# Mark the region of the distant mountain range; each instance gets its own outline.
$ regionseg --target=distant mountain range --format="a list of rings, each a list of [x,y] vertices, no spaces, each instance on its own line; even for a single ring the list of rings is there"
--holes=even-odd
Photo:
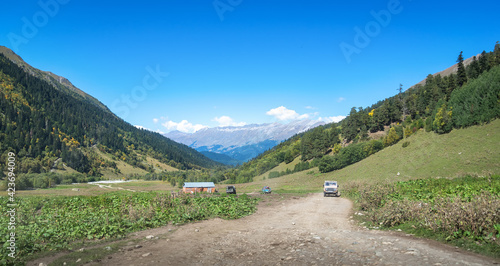
[[[273,147],[279,143],[299,133],[301,133],[318,126],[326,124],[324,122],[311,120],[297,120],[286,124],[279,123],[253,124],[240,127],[226,127],[206,128],[193,133],[186,133],[178,131],[174,131],[164,134],[166,137],[195,149],[213,160],[223,163],[234,165],[245,162],[255,157],[261,153]]]

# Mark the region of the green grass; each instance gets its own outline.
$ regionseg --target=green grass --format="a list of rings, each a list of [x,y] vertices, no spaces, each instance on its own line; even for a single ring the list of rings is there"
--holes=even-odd
[[[180,197],[173,198],[168,195],[153,192],[145,193],[133,193],[121,191],[98,196],[54,197],[16,197],[16,205],[16,243],[17,249],[16,260],[12,261],[6,252],[0,254],[0,264],[24,262],[25,258],[38,252],[49,251],[66,250],[72,243],[77,242],[119,238],[135,231],[162,226],[170,223],[179,224],[216,217],[227,219],[236,219],[253,213],[256,209],[257,199],[242,195],[238,197],[230,196],[203,195],[199,196],[184,195]],[[10,231],[7,227],[0,227],[0,236],[5,249]],[[9,197],[0,197],[0,213],[6,213],[10,209],[7,205]],[[1,215],[0,224],[9,224],[9,215]]]
[[[293,170],[294,170],[295,165],[296,165],[300,162],[301,162],[300,156],[299,156],[296,158],[291,162],[287,164],[284,162],[280,163],[279,165],[272,169],[268,171],[261,175],[254,177],[253,181],[259,181],[263,180],[268,179],[269,175],[269,173],[275,171],[280,172],[288,170],[286,169]]]
[[[370,184],[382,182],[392,182],[431,177],[458,177],[470,175],[477,176],[482,176],[500,173],[500,120],[498,119],[486,125],[469,127],[465,129],[454,130],[448,134],[441,135],[421,130],[408,138],[373,155],[359,162],[339,170],[327,173],[319,173],[318,168],[314,168],[300,172],[272,179],[262,179],[267,173],[254,179],[254,182],[247,184],[237,184],[238,192],[259,192],[263,185],[267,185],[276,190],[295,192],[300,191],[321,191],[323,182],[327,180],[338,180],[341,187],[358,182]],[[281,165],[269,171],[280,171],[284,169],[285,165]],[[407,141],[411,144],[403,149],[402,144]]]
[[[422,130],[406,139],[371,156],[360,162],[340,170],[325,174],[324,177],[345,181],[350,180],[362,180],[372,182],[403,180],[432,177],[457,177],[471,174],[480,176],[500,173],[500,120],[497,119],[489,124],[482,126],[474,126],[466,129],[454,130],[448,134],[441,135],[434,133],[429,133]],[[402,145],[406,140],[411,144],[404,149]]]
[[[147,171],[137,167],[131,165],[125,162],[118,160],[114,160],[110,154],[104,153],[95,147],[91,150],[96,153],[101,157],[106,160],[111,161],[116,163],[117,167],[120,171],[120,173],[115,173],[113,169],[109,168],[101,169],[101,173],[103,174],[103,178],[112,180],[115,179],[119,179],[133,175],[146,175]],[[144,156],[147,158],[143,163],[147,165],[152,165],[157,173],[164,171],[162,170],[171,171],[178,171],[178,169],[163,163],[149,156]],[[136,153],[139,158],[143,157],[143,155]]]
[[[500,175],[488,177],[464,177],[451,179],[439,178],[418,179],[390,184],[379,184],[359,186],[351,186],[344,194],[354,200],[356,206],[364,213],[362,220],[375,227],[385,229],[400,229],[424,237],[435,239],[446,243],[476,251],[489,256],[500,257]]]
[[[410,222],[391,228],[391,230],[395,230],[400,229],[405,232],[423,238],[431,239],[466,250],[472,251],[476,253],[495,258],[500,258],[500,247],[498,244],[488,243],[479,243],[473,240],[465,238],[453,239],[449,240],[449,234],[445,232],[436,232],[423,228],[416,226],[419,224]]]
[[[155,181],[133,180],[135,181],[121,183],[111,184],[106,184],[114,188],[133,189],[131,190],[140,191],[159,191],[168,192],[173,191],[175,192],[179,190],[179,188],[172,186],[169,182],[165,182],[156,180]]]
[[[89,187],[89,184],[83,183],[81,184],[74,184],[62,185],[58,185],[55,187],[47,189],[48,190],[63,190],[76,188],[80,189],[84,189]]]
[[[107,184],[109,185],[113,187],[113,186],[122,187],[140,187],[144,188],[149,187],[155,187],[165,182],[159,181],[132,181],[130,182],[119,183],[111,184]]]
[[[142,175],[144,175],[148,172],[138,167],[135,167],[122,161],[118,160],[113,160],[111,156],[111,155],[101,152],[97,147],[94,147],[93,150],[95,152],[104,159],[115,162],[117,166],[121,173],[119,174],[115,174],[112,170],[108,169],[106,170],[108,171],[103,171],[104,176],[105,178],[114,179],[120,179],[120,178],[135,174]]]

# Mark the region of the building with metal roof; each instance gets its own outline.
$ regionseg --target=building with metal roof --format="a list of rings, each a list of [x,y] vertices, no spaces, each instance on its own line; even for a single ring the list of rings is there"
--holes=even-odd
[[[193,193],[206,192],[211,193],[215,192],[215,184],[212,182],[185,182],[183,186],[183,192],[186,193]]]

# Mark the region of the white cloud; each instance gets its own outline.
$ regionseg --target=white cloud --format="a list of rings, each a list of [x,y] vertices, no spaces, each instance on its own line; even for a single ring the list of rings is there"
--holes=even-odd
[[[326,123],[330,123],[334,122],[335,123],[339,122],[345,118],[347,117],[345,116],[343,116],[339,115],[341,116],[323,117],[325,118],[321,117],[317,119],[320,121],[322,121]]]
[[[304,107],[307,109],[313,110],[318,109],[316,107],[308,106]]]
[[[167,121],[161,124],[169,131],[177,130],[179,131],[187,133],[192,133],[200,130],[208,127],[200,124],[194,124],[194,125],[186,120],[183,120],[179,123],[171,121]]]
[[[347,100],[343,97],[339,97],[337,101],[338,103],[339,101],[339,103],[344,101]]]
[[[156,123],[158,123],[159,119],[157,118],[153,118],[153,122]]]
[[[273,116],[280,120],[298,120],[310,118],[308,114],[299,115],[296,111],[288,109],[283,106],[281,106],[276,108],[272,109],[265,113],[268,115]]]
[[[245,126],[246,124],[247,123],[243,122],[236,123],[231,117],[227,116],[222,116],[220,117],[216,117],[211,121],[215,121],[218,122],[220,127],[234,126],[236,127]]]

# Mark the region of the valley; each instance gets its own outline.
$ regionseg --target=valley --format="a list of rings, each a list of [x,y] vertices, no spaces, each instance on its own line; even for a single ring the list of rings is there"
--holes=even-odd
[[[410,265],[417,265],[423,261],[433,264],[452,265],[489,264],[498,263],[498,258],[484,257],[454,246],[420,238],[396,229],[377,229],[362,222],[356,202],[346,191],[353,187],[384,183],[391,184],[398,181],[439,176],[452,178],[466,175],[486,175],[500,171],[498,150],[490,150],[487,156],[477,159],[480,153],[499,142],[500,120],[495,120],[489,124],[454,131],[446,135],[437,135],[423,131],[409,137],[410,146],[403,148],[401,144],[394,145],[362,161],[338,171],[322,174],[316,168],[272,179],[264,175],[250,183],[236,184],[238,195],[244,194],[260,199],[256,213],[236,220],[226,220],[215,217],[208,220],[181,225],[168,224],[154,229],[130,233],[124,240],[111,239],[95,246],[90,242],[77,246],[76,250],[83,248],[89,252],[58,252],[31,261],[28,265],[37,265],[54,261],[56,265],[80,259],[102,265],[133,264],[148,265],[185,262],[191,265],[204,264],[232,265],[236,264],[291,265],[316,262],[317,265],[346,264],[397,264],[402,258]],[[129,189],[135,191],[125,193],[168,193],[179,189],[161,181],[135,181],[119,184],[108,184],[109,188],[99,188],[95,185],[85,184],[61,186],[49,190],[20,191],[18,196],[57,195],[75,196],[80,195],[104,195]],[[323,197],[320,191],[323,180],[339,180],[343,192],[340,198]],[[265,184],[274,189],[272,195],[260,195],[260,190]],[[401,154],[400,148],[408,160],[407,164],[397,160],[394,154]],[[301,160],[278,166],[280,170],[291,168]],[[441,158],[439,164],[433,166],[428,159]],[[446,144],[450,149],[424,149],[428,147],[438,147]],[[224,191],[226,184],[217,184],[218,191]],[[104,250],[108,245],[113,247],[111,251]],[[154,239],[145,239],[152,234]],[[96,257],[91,254],[105,254]]]
[[[131,124],[115,114],[97,99],[76,87],[65,77],[32,67],[10,49],[0,46],[0,160],[7,163],[0,163],[0,223],[9,225],[0,227],[4,247],[16,245],[18,257],[1,252],[0,263],[38,265],[97,264],[116,265],[120,264],[261,265],[401,264],[466,265],[499,263],[500,245],[500,42],[492,50],[465,60],[461,50],[455,65],[405,90],[401,83],[396,94],[365,107],[352,107],[348,116],[320,117],[314,106],[304,106],[302,113],[280,106],[263,113],[280,122],[247,125],[228,116],[218,116],[211,120],[227,126],[210,127],[185,121],[178,123],[161,116],[150,119],[151,123],[184,130],[162,134]],[[220,193],[183,194],[181,190],[186,182],[212,182]],[[322,185],[325,180],[338,180],[343,195],[339,198],[321,198]],[[226,195],[224,188],[229,185],[237,186],[237,195]],[[272,195],[261,194],[262,186],[271,186]],[[116,179],[122,183],[96,184]],[[339,97],[338,105],[346,99]]]

